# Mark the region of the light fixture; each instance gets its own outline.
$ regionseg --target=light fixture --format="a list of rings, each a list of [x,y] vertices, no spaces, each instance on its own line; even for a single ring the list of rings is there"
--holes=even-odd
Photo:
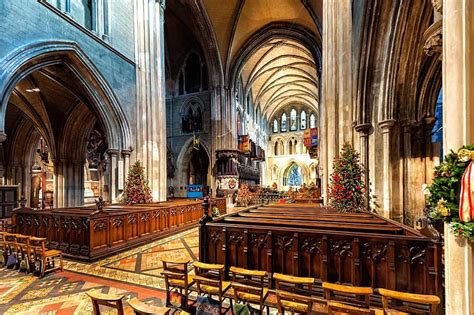
[[[38,92],[40,92],[40,89],[38,88],[35,88],[31,89],[26,89],[25,91],[29,93]]]

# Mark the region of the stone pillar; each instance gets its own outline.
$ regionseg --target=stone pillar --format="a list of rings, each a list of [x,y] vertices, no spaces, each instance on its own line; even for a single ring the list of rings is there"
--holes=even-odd
[[[360,146],[359,150],[360,154],[360,161],[364,168],[365,167],[367,171],[365,179],[364,179],[367,190],[366,196],[368,197],[369,195],[369,172],[368,168],[369,164],[369,157],[368,153],[369,143],[369,138],[368,140],[369,133],[372,128],[373,127],[369,124],[360,124],[355,127],[356,132],[360,133],[359,134],[359,142]]]
[[[472,57],[474,49],[474,2],[470,0],[444,0],[443,5],[443,120],[444,151],[457,150],[463,145],[474,143],[474,61]],[[465,314],[474,314],[474,251],[473,244],[456,238],[449,230],[449,226],[445,226],[445,266],[446,314],[450,315]]]
[[[127,180],[128,174],[130,167],[130,160],[131,150],[122,150],[122,155],[124,162],[124,167],[123,172],[124,176],[124,181],[123,185],[125,188],[125,181]]]
[[[352,91],[352,11],[352,2],[348,0],[323,0],[323,19],[325,23],[322,36],[323,40],[322,51],[323,58],[322,69],[322,97],[319,122],[322,128],[321,151],[323,174],[323,187],[326,194],[334,157],[338,155],[340,147],[345,142],[352,143],[353,132],[352,123],[352,106],[353,102]]]
[[[391,149],[390,140],[390,132],[395,122],[394,120],[386,120],[379,123],[379,127],[380,127],[382,131],[383,149],[383,208],[384,216],[388,218],[393,218],[392,211],[392,181],[393,181],[391,169],[390,153]]]
[[[109,198],[111,203],[115,202],[117,197],[118,192],[117,189],[117,174],[118,168],[117,170],[118,164],[118,150],[110,149],[107,152],[107,154],[109,159],[108,163],[109,173]]]
[[[167,196],[166,155],[166,110],[165,85],[164,28],[164,20],[165,0],[137,0],[135,4],[135,27],[137,75],[137,159],[141,160],[146,169],[146,173],[152,192],[154,201],[165,201]]]
[[[5,161],[5,155],[4,151],[3,144],[6,140],[7,139],[7,135],[4,133],[0,133],[0,185],[2,185],[6,183]]]

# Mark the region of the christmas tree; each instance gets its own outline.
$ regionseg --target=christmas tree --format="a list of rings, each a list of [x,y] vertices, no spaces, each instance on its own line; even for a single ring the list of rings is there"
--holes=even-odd
[[[365,169],[361,164],[359,154],[346,142],[342,147],[341,151],[338,157],[335,157],[333,165],[333,172],[330,177],[329,198],[329,205],[332,207],[337,209],[341,212],[357,212],[366,211],[368,202],[366,194],[366,186],[363,180],[365,173]]]
[[[122,197],[122,203],[128,204],[147,203],[152,202],[152,196],[151,191],[144,173],[144,168],[139,160],[129,169],[128,177],[126,182],[124,191]]]

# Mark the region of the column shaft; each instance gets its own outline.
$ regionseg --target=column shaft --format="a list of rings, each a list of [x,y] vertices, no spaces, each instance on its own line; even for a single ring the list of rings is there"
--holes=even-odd
[[[474,61],[471,56],[474,49],[474,3],[469,0],[444,0],[443,5],[443,120],[444,151],[457,150],[463,145],[474,143],[474,128],[473,124],[474,118]],[[471,242],[460,241],[449,231],[449,227],[445,225],[445,261],[446,315],[465,314],[474,314],[474,249]]]

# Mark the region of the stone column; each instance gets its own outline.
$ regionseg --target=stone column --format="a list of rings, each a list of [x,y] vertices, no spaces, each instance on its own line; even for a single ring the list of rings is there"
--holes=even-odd
[[[135,27],[137,74],[137,158],[143,162],[155,202],[166,200],[167,193],[166,158],[166,110],[165,85],[164,28],[164,20],[165,0],[137,0],[135,4]]]
[[[125,186],[125,182],[127,179],[130,166],[130,160],[131,150],[122,150],[122,155],[124,162],[124,168],[123,172],[124,176],[124,188]]]
[[[470,0],[444,0],[443,5],[443,123],[444,151],[457,150],[463,145],[474,143],[474,62],[472,55],[474,48],[474,2]],[[473,244],[456,238],[451,233],[448,226],[445,226],[445,264],[446,314],[450,315],[465,314],[474,314],[474,251]]]
[[[7,137],[8,136],[4,133],[0,133],[0,185],[1,185],[5,184],[6,180],[5,175],[5,155],[3,147],[3,143],[6,141]]]
[[[369,158],[368,151],[369,143],[368,139],[369,133],[372,128],[371,124],[360,124],[355,127],[356,132],[360,133],[359,134],[359,142],[360,146],[359,150],[360,154],[360,161],[362,165],[366,168],[366,175],[364,179],[367,189],[366,196],[368,201],[369,193],[369,172],[368,168],[369,162]]]
[[[107,152],[107,154],[109,159],[108,163],[109,173],[109,198],[112,203],[116,201],[117,193],[117,177],[118,155],[118,150],[110,149]]]
[[[352,143],[353,130],[352,125],[352,76],[352,4],[350,0],[323,0],[323,19],[325,23],[322,36],[323,40],[322,51],[323,58],[322,69],[322,98],[320,111],[321,143],[321,155],[323,171],[323,188],[326,195],[334,157],[338,155],[340,146],[345,142]]]
[[[384,216],[388,218],[393,218],[392,211],[392,177],[390,155],[391,148],[390,141],[390,133],[391,129],[396,122],[393,120],[386,120],[379,123],[379,127],[380,127],[382,131],[383,149],[383,206]]]

